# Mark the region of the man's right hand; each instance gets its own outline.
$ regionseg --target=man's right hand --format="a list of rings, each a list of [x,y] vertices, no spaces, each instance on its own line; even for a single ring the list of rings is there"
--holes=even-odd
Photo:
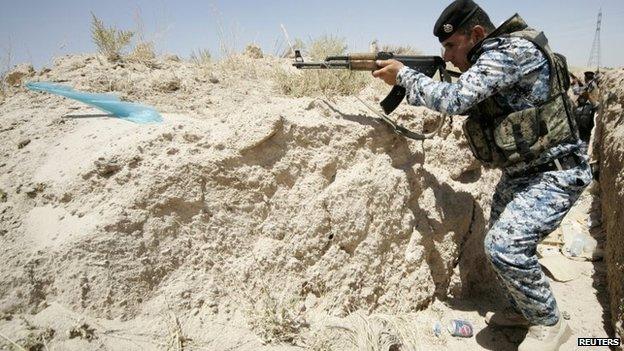
[[[396,85],[396,81],[398,73],[404,66],[402,62],[392,59],[388,60],[376,60],[376,65],[381,68],[372,72],[373,77],[382,79],[386,83],[392,86]]]

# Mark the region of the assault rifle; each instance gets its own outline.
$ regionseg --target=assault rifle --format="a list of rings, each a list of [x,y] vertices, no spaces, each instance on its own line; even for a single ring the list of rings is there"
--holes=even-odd
[[[394,59],[400,61],[406,66],[426,75],[432,78],[438,71],[442,80],[449,82],[451,81],[451,76],[459,76],[458,72],[447,71],[444,60],[438,56],[422,56],[396,55],[390,52],[366,53],[355,53],[339,56],[329,56],[322,62],[305,62],[299,50],[295,50],[295,61],[292,65],[299,69],[345,69],[359,71],[373,71],[380,68],[376,63],[377,60],[383,60]],[[426,137],[413,132],[395,123],[387,115],[393,112],[403,100],[406,94],[405,88],[395,85],[387,96],[380,103],[385,114],[378,115],[393,128],[398,133],[413,139],[420,140],[425,139]]]

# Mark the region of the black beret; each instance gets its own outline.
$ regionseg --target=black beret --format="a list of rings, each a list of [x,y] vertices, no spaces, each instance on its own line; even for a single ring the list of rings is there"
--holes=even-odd
[[[440,16],[434,26],[433,33],[437,38],[438,36],[440,42],[444,41],[454,34],[456,30],[474,15],[480,7],[472,0],[456,0],[445,9]]]

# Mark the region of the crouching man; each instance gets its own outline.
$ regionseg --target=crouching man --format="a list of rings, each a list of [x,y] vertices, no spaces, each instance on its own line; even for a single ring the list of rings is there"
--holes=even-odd
[[[520,16],[514,15],[496,29],[484,10],[471,0],[456,0],[445,9],[434,26],[434,32],[444,48],[443,58],[458,67],[463,72],[456,82],[438,82],[393,60],[378,61],[379,70],[372,74],[391,85],[406,87],[408,103],[449,114],[467,114],[464,131],[475,157],[488,166],[502,169],[503,174],[494,194],[489,225],[484,244],[486,254],[513,306],[507,313],[488,313],[486,320],[490,325],[529,326],[529,332],[519,347],[519,351],[557,350],[571,335],[571,330],[561,315],[548,281],[541,268],[536,255],[537,244],[557,227],[592,178],[586,155],[582,152],[572,104],[566,92],[570,85],[565,58],[552,52],[544,34],[529,27]]]

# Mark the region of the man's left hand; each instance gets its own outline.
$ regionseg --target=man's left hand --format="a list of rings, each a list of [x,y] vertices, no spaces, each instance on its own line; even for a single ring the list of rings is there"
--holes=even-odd
[[[377,60],[376,63],[379,68],[378,70],[371,72],[374,77],[382,79],[386,83],[393,86],[396,85],[396,81],[397,75],[399,71],[405,65],[399,61],[392,59],[388,60]]]

